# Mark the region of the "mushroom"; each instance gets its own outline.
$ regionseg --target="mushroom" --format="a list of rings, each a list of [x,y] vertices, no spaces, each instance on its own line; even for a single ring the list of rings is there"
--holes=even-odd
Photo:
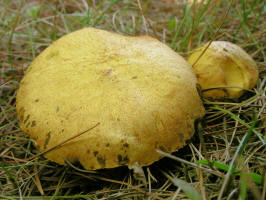
[[[197,81],[190,65],[180,56],[168,47],[157,40],[147,36],[133,37],[124,36],[93,28],[85,28],[66,35],[56,41],[47,48],[32,62],[20,84],[16,103],[19,123],[22,130],[35,140],[40,152],[44,152],[81,132],[85,131],[96,124],[101,123],[97,127],[44,155],[47,159],[63,165],[65,159],[71,162],[79,161],[85,169],[92,170],[115,167],[124,165],[133,166],[137,163],[140,167],[149,165],[162,157],[155,149],[160,149],[167,152],[172,152],[176,151],[185,145],[187,140],[193,136],[195,120],[203,117],[205,111],[196,87]]]
[[[224,98],[235,99],[239,98],[243,93],[245,89],[250,89],[254,87],[258,79],[258,72],[256,64],[252,58],[240,47],[232,43],[225,41],[213,41],[208,48],[208,44],[203,45],[194,50],[194,52],[189,56],[188,61],[192,66],[194,71],[195,72],[202,90],[206,90],[206,92],[203,92],[203,96],[208,97],[215,99],[220,99]]]

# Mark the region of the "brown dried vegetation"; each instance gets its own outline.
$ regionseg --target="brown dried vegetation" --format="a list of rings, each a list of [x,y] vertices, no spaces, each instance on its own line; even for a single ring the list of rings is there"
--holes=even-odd
[[[198,191],[203,199],[225,199],[229,197],[236,199],[243,190],[239,185],[244,182],[236,175],[226,178],[226,172],[216,167],[204,165],[200,166],[195,164],[198,160],[210,159],[229,166],[244,136],[249,131],[247,127],[252,125],[256,115],[258,119],[254,129],[265,139],[266,116],[265,81],[265,11],[263,1],[246,1],[242,0],[230,1],[205,1],[205,3],[188,6],[178,1],[147,0],[143,1],[133,0],[105,0],[101,1],[89,0],[58,0],[52,1],[10,0],[0,2],[0,142],[0,199],[66,199],[183,199],[187,198],[186,194],[172,182],[169,176],[186,181]],[[48,161],[41,156],[37,156],[38,152],[34,145],[34,141],[24,135],[17,124],[17,116],[15,108],[15,101],[16,91],[26,68],[38,54],[56,39],[67,33],[88,26],[92,26],[127,35],[140,35],[147,34],[158,39],[186,57],[192,49],[209,40],[225,40],[238,44],[250,54],[259,66],[260,76],[259,80],[252,92],[247,92],[239,99],[235,101],[214,102],[204,99],[207,114],[190,144],[176,153],[174,157],[184,159],[179,162],[169,158],[165,158],[144,169],[142,176],[138,177],[125,167],[93,172],[84,171],[78,163],[72,164],[67,161],[68,167],[60,166]],[[235,167],[240,169],[248,184],[245,195],[251,199],[263,199],[265,195],[265,145],[256,134],[252,134],[244,148],[242,155],[235,163]],[[261,184],[254,183],[252,179],[246,175],[251,172],[261,176],[262,180]],[[234,118],[227,112],[217,110],[213,107],[224,109],[231,112],[240,119]],[[126,158],[121,157],[117,159],[125,162]],[[228,185],[222,192],[223,185]],[[35,126],[33,121],[29,126]],[[29,159],[35,156],[33,160]]]

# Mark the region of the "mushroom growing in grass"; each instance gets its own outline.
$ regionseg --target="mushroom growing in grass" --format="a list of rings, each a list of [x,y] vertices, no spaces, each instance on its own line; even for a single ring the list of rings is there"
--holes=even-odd
[[[180,56],[165,45],[155,39],[147,36],[135,37],[128,37],[93,28],[85,28],[66,35],[53,43],[38,56],[28,68],[17,93],[17,110],[19,122],[21,129],[35,140],[41,153],[51,148],[99,123],[96,127],[88,132],[45,154],[46,158],[63,165],[66,158],[69,162],[79,161],[87,170],[93,170],[105,168],[112,168],[124,165],[131,167],[137,164],[141,166],[149,165],[163,157],[155,150],[160,149],[167,152],[174,152],[184,146],[194,133],[194,121],[203,117],[205,111],[196,87],[197,81],[191,66]]]
[[[239,98],[243,93],[245,89],[250,89],[254,87],[258,79],[258,72],[256,64],[252,58],[240,47],[232,43],[224,41],[213,41],[210,45],[208,44],[203,45],[194,50],[192,54],[189,56],[188,61],[192,66],[194,71],[195,72],[202,90],[207,90],[203,94],[203,96],[208,97],[215,99],[220,99],[224,98],[235,99]]]

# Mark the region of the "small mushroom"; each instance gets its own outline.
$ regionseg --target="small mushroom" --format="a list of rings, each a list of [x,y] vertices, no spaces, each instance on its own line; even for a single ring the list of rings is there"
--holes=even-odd
[[[93,28],[85,28],[66,35],[54,42],[37,57],[28,68],[17,93],[17,110],[20,126],[23,131],[35,139],[41,153],[82,132],[100,122],[99,126],[44,155],[48,159],[60,164],[65,164],[65,159],[71,162],[78,161],[88,170],[94,170],[104,168],[111,168],[124,165],[133,166],[137,163],[141,166],[148,165],[160,159],[163,155],[157,154],[156,149],[172,152],[176,151],[185,145],[187,140],[191,138],[194,133],[194,121],[202,117],[205,111],[196,88],[197,80],[190,65],[180,56],[165,45],[155,39],[147,36],[135,37],[128,37]]]
[[[199,84],[203,90],[207,90],[203,94],[203,96],[208,97],[215,99],[220,99],[224,98],[235,99],[239,98],[243,93],[245,89],[250,89],[254,87],[258,79],[258,72],[256,64],[252,58],[240,47],[232,43],[224,41],[213,41],[206,51],[205,50],[208,44],[203,45],[194,50],[194,52],[189,56],[188,61],[192,66],[195,73],[198,79]]]

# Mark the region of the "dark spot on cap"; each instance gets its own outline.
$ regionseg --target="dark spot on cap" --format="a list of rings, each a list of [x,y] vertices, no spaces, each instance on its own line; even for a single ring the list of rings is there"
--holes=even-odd
[[[226,52],[227,52],[229,51],[225,48],[222,49]]]
[[[31,124],[31,128],[32,127],[36,126],[36,121],[33,120]]]
[[[184,143],[184,134],[182,133],[178,133],[178,137],[179,137],[181,143]]]
[[[104,72],[104,76],[105,75],[107,76],[111,74],[112,70],[112,68],[110,68]]]
[[[46,59],[50,59],[54,57],[59,55],[59,51],[53,51],[49,53],[46,57]]]
[[[128,143],[124,143],[123,146],[127,148],[129,147],[129,144]]]
[[[98,156],[96,155],[100,152],[97,151],[95,151],[93,152],[94,156]]]
[[[129,159],[128,156],[123,157],[122,155],[118,154],[117,158],[118,160],[119,165],[124,165],[128,163],[129,163]]]
[[[23,106],[19,111],[19,115],[18,116],[20,121],[22,122],[24,119],[25,110]]]
[[[108,143],[107,142],[106,147],[109,147],[110,145],[110,143]]]
[[[24,113],[25,112],[25,108],[23,107],[19,109],[19,112],[23,112]]]
[[[58,105],[56,108],[56,112],[59,112],[59,108],[60,109]]]
[[[39,102],[39,99],[35,99],[35,102]]]
[[[155,144],[155,148],[159,147],[158,146],[158,141],[156,141]]]
[[[163,146],[159,146],[159,149],[164,152],[167,152],[167,149]]]
[[[132,79],[137,79],[138,77],[137,76],[133,76]]]
[[[46,136],[45,142],[44,144],[44,148],[45,150],[50,140],[51,136],[51,132],[49,131]]]
[[[117,117],[117,121],[120,121],[119,117],[118,119]]]
[[[98,156],[97,159],[98,162],[101,166],[103,169],[105,166],[105,162],[106,162],[105,158],[104,158],[100,156]]]
[[[90,154],[90,149],[89,150],[88,148],[87,153]]]
[[[30,122],[29,121],[26,125],[26,129],[27,128],[30,126]]]
[[[117,155],[118,158],[119,163],[122,159],[122,157],[119,153],[118,156]]]
[[[27,116],[23,123],[26,124],[30,117],[30,115],[27,115]]]
[[[33,66],[29,66],[27,69],[27,73],[29,73],[31,71],[32,67]]]

